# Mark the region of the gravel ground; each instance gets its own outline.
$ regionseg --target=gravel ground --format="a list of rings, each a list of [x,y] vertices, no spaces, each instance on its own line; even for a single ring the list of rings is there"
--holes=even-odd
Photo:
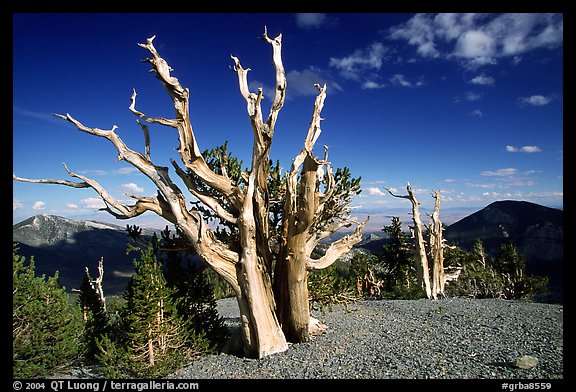
[[[379,379],[563,379],[563,306],[559,305],[501,300],[449,299],[435,301],[423,300],[393,300],[363,301],[350,305],[348,312],[340,305],[322,315],[316,312],[315,316],[328,325],[327,331],[308,342],[290,345],[287,351],[258,360],[243,358],[227,354],[211,355],[198,360],[168,378],[205,379],[272,379],[276,378],[295,379],[348,379],[352,378]],[[236,299],[218,300],[218,309],[232,331],[239,325]],[[537,358],[537,365],[529,369],[518,368],[515,364],[516,359],[525,355]]]

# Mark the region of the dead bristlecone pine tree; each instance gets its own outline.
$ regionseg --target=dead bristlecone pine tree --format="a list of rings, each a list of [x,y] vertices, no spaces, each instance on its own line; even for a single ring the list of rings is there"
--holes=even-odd
[[[445,240],[443,238],[443,230],[442,223],[439,216],[440,202],[440,192],[432,191],[432,196],[435,200],[435,204],[433,213],[431,216],[431,223],[428,228],[429,236],[429,245],[432,262],[432,296],[435,300],[439,296],[444,297],[445,276],[444,271],[444,252],[443,252]]]
[[[236,294],[241,316],[245,356],[260,358],[287,350],[287,341],[304,342],[323,325],[310,315],[307,282],[309,271],[327,267],[361,240],[361,229],[366,222],[357,222],[350,215],[349,194],[341,189],[328,161],[326,148],[322,159],[314,155],[313,148],[320,134],[321,113],[326,95],[326,86],[315,85],[318,91],[303,148],[295,158],[284,179],[284,195],[281,225],[281,240],[273,245],[270,240],[270,211],[272,200],[267,184],[270,167],[270,152],[277,119],[286,98],[286,78],[281,54],[282,35],[270,39],[265,28],[262,40],[271,46],[276,79],[270,110],[265,120],[261,107],[263,96],[261,87],[257,92],[250,92],[247,76],[249,69],[242,66],[238,58],[231,56],[241,95],[245,101],[254,139],[251,166],[242,176],[242,181],[234,181],[226,170],[226,157],[222,157],[219,170],[212,169],[201,153],[189,116],[189,91],[171,74],[173,70],[157,51],[153,43],[154,37],[139,45],[149,53],[147,61],[174,103],[175,118],[150,117],[136,109],[136,91],[132,93],[130,110],[135,115],[144,135],[144,154],[129,148],[115,132],[116,126],[106,130],[86,126],[69,114],[56,116],[74,124],[78,130],[109,140],[118,151],[118,159],[126,161],[151,180],[158,190],[155,196],[128,195],[135,203],[126,204],[112,196],[96,181],[74,172],[64,165],[69,175],[81,181],[13,178],[20,181],[65,185],[77,188],[93,188],[107,205],[102,209],[119,219],[127,219],[152,211],[176,226],[190,241],[192,250],[229,283]],[[171,165],[186,187],[187,196],[170,177],[168,168],[151,162],[148,124],[161,125],[176,129],[179,141],[178,151],[182,166],[172,159]],[[197,201],[223,221],[237,229],[238,239],[234,245],[220,239],[208,224],[202,210],[191,207]],[[331,244],[323,257],[314,260],[311,255],[316,245],[342,227],[356,225],[355,231]]]
[[[432,299],[432,290],[430,284],[430,279],[428,261],[423,234],[422,223],[420,216],[419,203],[416,198],[410,183],[407,183],[407,195],[397,195],[389,188],[384,188],[394,197],[408,199],[412,205],[412,219],[414,225],[410,228],[415,241],[415,247],[414,251],[416,266],[418,273],[418,279],[421,285],[426,291],[427,298]]]

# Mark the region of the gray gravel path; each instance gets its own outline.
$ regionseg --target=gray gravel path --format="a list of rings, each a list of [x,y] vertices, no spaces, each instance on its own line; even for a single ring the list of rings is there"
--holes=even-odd
[[[179,371],[170,378],[211,379],[266,379],[275,378],[308,379],[358,378],[369,379],[559,379],[563,378],[563,305],[558,305],[500,300],[450,299],[435,301],[423,300],[396,300],[362,301],[349,306],[349,313],[340,305],[322,315],[316,312],[315,316],[327,324],[327,331],[309,342],[291,345],[287,351],[258,360],[238,357],[226,354],[212,355],[199,359],[186,368]],[[230,326],[237,325],[238,310],[235,299],[218,300],[218,310]],[[538,364],[529,370],[515,367],[515,359],[525,355],[537,358]]]

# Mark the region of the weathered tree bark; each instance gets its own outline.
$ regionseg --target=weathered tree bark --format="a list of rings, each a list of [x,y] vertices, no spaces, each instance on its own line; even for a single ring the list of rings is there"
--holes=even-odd
[[[444,246],[442,222],[439,217],[440,199],[440,192],[432,192],[432,196],[435,200],[435,205],[433,213],[431,216],[432,223],[429,229],[429,241],[430,253],[433,261],[432,294],[433,298],[437,299],[438,295],[444,296],[444,285],[445,287],[443,248]]]
[[[412,204],[412,218],[414,225],[412,231],[415,241],[415,257],[418,274],[418,278],[421,284],[425,289],[427,298],[432,298],[432,293],[430,285],[429,269],[422,229],[422,222],[420,218],[419,204],[409,183],[408,182],[407,187],[408,195],[396,195],[389,188],[385,188],[391,195],[395,197],[408,199]]]
[[[348,226],[353,222],[348,215],[350,209],[346,206],[341,206],[341,210],[332,212],[335,218],[325,230],[319,230],[322,213],[326,203],[330,198],[339,196],[334,194],[335,190],[334,176],[328,159],[326,146],[324,159],[320,160],[312,154],[313,147],[321,132],[320,123],[322,119],[320,115],[326,95],[326,86],[315,85],[320,93],[316,99],[312,119],[305,142],[304,147],[294,160],[286,179],[287,192],[283,212],[283,235],[276,267],[275,285],[279,317],[288,340],[292,342],[302,342],[308,340],[310,336],[318,332],[323,326],[309,316],[308,275],[311,270],[325,268],[329,266],[361,240],[361,230],[366,222],[358,223],[355,232],[331,244],[324,256],[316,260],[311,259],[311,253],[321,240],[326,238],[344,226]],[[326,176],[324,192],[320,192],[320,178]],[[301,166],[300,179],[297,178]]]
[[[320,113],[325,97],[326,87],[320,88],[304,148],[296,158],[286,178],[288,193],[283,215],[284,236],[279,253],[283,255],[274,275],[272,270],[273,254],[269,241],[270,198],[267,184],[271,145],[277,118],[285,100],[286,79],[281,57],[281,34],[272,40],[265,29],[262,39],[271,45],[273,63],[276,73],[275,92],[268,117],[264,122],[261,106],[262,88],[256,94],[249,91],[247,77],[248,69],[244,69],[236,57],[232,57],[241,95],[245,100],[254,138],[251,168],[245,175],[246,184],[239,185],[230,178],[224,168],[219,172],[211,169],[200,152],[189,118],[189,90],[181,86],[178,80],[170,74],[172,70],[153,45],[154,36],[140,45],[152,56],[146,60],[174,103],[175,115],[173,119],[150,117],[136,109],[136,90],[132,95],[129,109],[135,115],[144,135],[144,155],[129,148],[115,132],[116,126],[109,130],[87,127],[68,114],[56,116],[74,124],[78,130],[107,139],[112,143],[118,152],[118,158],[131,164],[152,181],[157,188],[157,196],[127,195],[136,201],[132,205],[124,204],[112,196],[96,181],[71,171],[64,165],[69,175],[82,181],[41,179],[37,180],[12,176],[15,180],[95,189],[105,203],[103,210],[120,219],[128,219],[152,211],[178,227],[190,241],[194,251],[230,284],[236,294],[242,321],[245,355],[258,358],[286,350],[288,346],[283,328],[294,341],[305,341],[318,322],[310,317],[307,288],[307,274],[310,269],[327,267],[360,240],[363,223],[359,223],[355,232],[332,244],[323,258],[312,261],[310,254],[318,242],[353,221],[347,214],[349,210],[344,202],[326,227],[318,224],[324,206],[329,197],[335,197],[333,176],[328,161],[314,158],[312,150],[320,132]],[[169,178],[168,167],[154,165],[150,157],[149,131],[147,124],[157,124],[176,129],[179,141],[178,152],[184,169],[172,159],[171,164],[191,195],[215,213],[219,218],[238,229],[239,244],[231,244],[218,239],[199,211],[187,207],[187,200],[180,188]],[[320,192],[318,178],[324,174],[328,178],[324,192]],[[279,289],[273,291],[273,277]],[[299,182],[297,176],[301,165],[302,169]]]

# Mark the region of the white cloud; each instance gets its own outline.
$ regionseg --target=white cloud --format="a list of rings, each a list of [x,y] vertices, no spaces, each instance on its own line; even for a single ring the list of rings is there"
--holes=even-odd
[[[470,114],[471,116],[478,117],[483,117],[483,112],[481,111],[482,110],[477,109],[473,110]]]
[[[134,183],[125,183],[127,184],[122,184],[120,187],[121,190],[126,193],[140,193],[144,191],[144,189],[136,184]]]
[[[541,152],[541,149],[537,146],[524,146],[520,148],[520,152],[530,153]]]
[[[386,87],[386,85],[384,84],[378,83],[374,81],[370,80],[366,81],[361,85],[362,90],[363,89],[378,89]]]
[[[563,42],[563,14],[525,13],[483,14],[468,14],[417,14],[405,23],[393,27],[389,30],[391,39],[403,40],[412,46],[416,46],[416,53],[422,57],[439,57],[463,61],[464,65],[475,66],[495,63],[499,58],[510,57],[515,66],[521,59],[519,55],[536,49],[545,48],[551,49],[561,46]]]
[[[24,204],[19,201],[15,200],[13,200],[13,211],[15,211],[15,210],[23,208]]]
[[[33,205],[32,209],[35,210],[40,210],[45,209],[45,202],[43,201],[36,201]]]
[[[469,80],[469,83],[473,84],[482,85],[494,85],[495,81],[492,77],[481,74]]]
[[[431,16],[426,14],[417,14],[404,24],[390,28],[390,35],[392,39],[401,39],[406,40],[409,44],[417,47],[417,53],[423,57],[437,57],[441,54],[436,47],[435,37],[436,33],[434,24],[430,22]]]
[[[381,68],[384,57],[388,50],[382,43],[375,42],[364,49],[358,49],[351,55],[341,58],[330,57],[329,65],[339,70],[341,75],[347,79],[358,80],[360,79],[360,75],[367,71],[378,70]]]
[[[513,168],[503,168],[495,171],[490,171],[488,170],[481,173],[482,176],[511,176],[517,173],[517,169]]]
[[[541,95],[533,95],[529,97],[520,97],[518,100],[519,103],[524,104],[535,106],[544,106],[548,104],[552,101],[552,98]]]
[[[514,152],[532,153],[541,152],[541,149],[537,146],[523,146],[519,148],[515,146],[507,145],[506,147],[506,151],[516,153]]]
[[[97,209],[103,208],[107,206],[105,204],[104,202],[101,198],[91,197],[89,198],[81,199],[84,208]]]
[[[369,187],[371,188],[367,188],[367,190],[366,190],[369,195],[372,195],[381,196],[386,194],[379,189],[380,188],[374,187]]]
[[[73,209],[77,209],[78,207],[78,205],[73,203],[68,203],[66,204],[67,208]]]
[[[464,33],[459,38],[454,49],[453,55],[460,58],[467,60],[474,65],[482,65],[495,63],[495,43],[493,38],[485,32],[477,30],[472,30]]]
[[[326,14],[322,13],[299,13],[295,15],[297,27],[298,26],[306,29],[311,28],[318,28],[332,20]]]

